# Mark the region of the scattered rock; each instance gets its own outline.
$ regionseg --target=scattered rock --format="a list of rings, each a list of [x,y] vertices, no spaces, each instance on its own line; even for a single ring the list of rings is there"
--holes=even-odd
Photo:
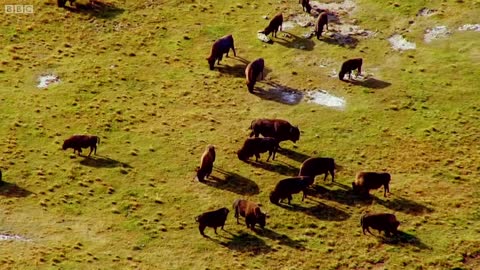
[[[457,29],[460,31],[473,31],[480,32],[480,24],[466,24],[461,26]]]
[[[420,9],[417,14],[416,16],[421,16],[428,17],[433,15],[438,11],[434,9],[430,9],[425,7],[421,9]]]
[[[406,50],[411,50],[416,49],[416,44],[412,42],[407,41],[403,36],[399,34],[395,34],[389,38],[388,39],[393,49],[401,51]]]
[[[60,82],[60,80],[59,76],[52,74],[47,74],[45,75],[41,75],[38,80],[39,82],[37,86],[37,88],[46,88],[51,84],[55,84]]]
[[[451,34],[451,33],[446,26],[437,26],[435,27],[430,29],[426,29],[424,36],[424,40],[426,43],[430,43],[431,41],[435,39],[442,38],[446,37]]]
[[[268,43],[272,43],[272,41],[268,36],[263,33],[258,32],[257,34],[257,38],[263,42]]]

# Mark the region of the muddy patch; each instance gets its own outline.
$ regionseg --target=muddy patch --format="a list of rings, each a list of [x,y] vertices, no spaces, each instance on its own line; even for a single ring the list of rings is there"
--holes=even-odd
[[[461,26],[457,29],[460,31],[473,31],[480,32],[480,24],[466,24]]]
[[[429,43],[435,39],[444,38],[448,36],[452,34],[451,33],[446,26],[437,26],[432,28],[426,29],[424,36],[424,41],[427,43]]]
[[[31,241],[28,239],[18,235],[8,234],[0,234],[0,241]]]
[[[393,49],[400,51],[408,50],[412,50],[416,49],[416,44],[412,42],[407,41],[403,36],[399,34],[395,34],[389,38],[388,39]]]
[[[52,74],[45,74],[47,75],[43,75],[39,76],[38,80],[37,88],[43,89],[48,87],[49,85],[56,84],[60,82],[60,80],[59,76]]]
[[[311,90],[306,92],[305,95],[305,101],[310,103],[314,103],[320,105],[337,109],[344,110],[346,107],[346,100],[343,98],[335,96],[329,93],[325,90],[320,89],[318,90]]]
[[[274,100],[280,103],[291,105],[294,105],[300,103],[303,98],[303,93],[300,91],[288,88],[289,87],[275,86],[271,87],[273,88],[268,89],[268,92],[263,93],[263,96],[270,100]]]

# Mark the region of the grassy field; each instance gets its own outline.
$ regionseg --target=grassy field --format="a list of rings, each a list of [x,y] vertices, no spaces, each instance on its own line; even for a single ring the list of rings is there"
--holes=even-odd
[[[281,11],[285,20],[302,11],[298,1],[130,0],[112,1],[116,8],[103,12],[57,9],[56,1],[18,0],[19,4],[34,4],[34,14],[2,14],[0,22],[0,165],[5,183],[0,188],[0,234],[21,236],[28,240],[0,241],[0,269],[455,269],[480,269],[480,32],[455,30],[461,25],[479,22],[480,0],[387,1],[357,0],[355,10],[339,18],[377,33],[371,38],[358,38],[357,46],[340,46],[331,41],[302,38],[309,29],[298,26],[279,35],[272,45],[258,41],[255,33],[269,23],[262,16],[272,16]],[[285,141],[276,161],[247,164],[238,160],[235,154],[249,133],[250,122],[257,118],[283,118],[298,126],[302,132],[297,145]],[[294,195],[293,207],[272,205],[267,198],[278,180],[297,174],[301,162],[311,156],[333,157],[342,168],[333,184],[318,177],[309,197],[302,203],[299,195]],[[270,216],[265,230],[249,231],[244,224],[237,225],[231,211],[224,231],[205,230],[210,239],[202,237],[193,218],[203,212],[231,205],[235,198],[246,198],[263,204],[263,208]],[[340,110],[305,102],[287,104],[267,91],[274,85],[299,93],[319,88],[346,99],[346,109]],[[363,170],[391,172],[391,197],[384,198],[381,191],[372,192],[373,198],[365,201],[353,196],[350,188],[356,172]],[[394,213],[401,223],[399,238],[363,235],[358,221],[366,211]],[[96,155],[89,159],[60,149],[64,139],[81,132],[102,137]],[[347,58],[363,57],[365,73],[376,79],[375,83],[345,83],[331,76]],[[226,58],[210,72],[206,59],[214,39],[233,33],[238,57]],[[257,84],[265,93],[253,95],[246,90],[244,75],[245,63],[261,56],[266,60],[267,79]],[[209,143],[218,149],[213,181],[203,184],[192,180],[202,152]],[[397,32],[417,44],[416,49],[402,52],[392,50],[386,38]],[[424,29],[445,24],[453,33],[430,43],[423,42]],[[58,75],[61,81],[44,89],[36,88],[38,76],[50,73]],[[423,6],[438,11],[431,16],[415,16]]]

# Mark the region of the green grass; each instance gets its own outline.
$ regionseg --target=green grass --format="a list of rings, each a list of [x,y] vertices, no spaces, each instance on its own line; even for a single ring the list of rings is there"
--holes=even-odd
[[[479,191],[480,162],[479,133],[480,40],[477,32],[454,32],[450,37],[425,44],[422,39],[425,28],[442,24],[454,29],[463,24],[473,23],[480,10],[479,1],[398,1],[398,8],[393,2],[361,0],[350,19],[357,19],[362,28],[378,31],[374,38],[362,39],[356,48],[349,49],[313,39],[296,41],[312,50],[295,49],[295,44],[278,42],[268,46],[256,39],[256,32],[267,25],[264,15],[300,13],[301,7],[294,1],[202,1],[112,1],[121,10],[97,15],[70,12],[56,7],[53,1],[33,1],[35,13],[31,15],[3,15],[0,25],[0,143],[1,147],[0,164],[6,184],[0,187],[0,232],[22,235],[32,241],[4,241],[0,246],[1,269],[333,269],[476,269],[480,268]],[[301,91],[320,88],[347,99],[347,110],[341,111],[302,102],[296,105],[288,105],[249,94],[244,83],[242,62],[232,57],[222,60],[226,72],[210,71],[206,60],[213,40],[230,32],[234,35],[237,55],[249,61],[263,56],[268,70],[267,80]],[[289,157],[281,154],[264,169],[240,162],[235,154],[246,137],[251,119],[278,116],[300,126],[302,133],[299,143],[283,142],[282,146],[296,155]],[[295,209],[278,207],[268,202],[268,195],[278,181],[295,173],[306,156],[332,156],[344,169],[338,172],[336,185],[317,180],[317,194],[301,203],[299,194],[294,196]],[[205,230],[211,239],[200,237],[194,217],[205,211],[230,205],[239,196],[260,202],[269,215],[266,231],[255,233],[236,223],[231,211],[224,231]],[[363,170],[386,171],[392,173],[391,196],[385,199],[379,190],[372,201],[360,201],[351,196],[349,187],[356,172]],[[360,216],[366,211],[395,213],[400,222],[401,240],[362,235],[359,225]],[[391,85],[381,89],[346,84],[328,75],[350,57],[364,57],[364,71]],[[96,162],[61,151],[61,144],[68,136],[79,133],[98,134],[101,138]],[[218,147],[214,175],[225,183],[206,185],[193,181],[194,171],[207,144]],[[417,44],[416,51],[397,52],[392,50],[386,38],[398,32]],[[62,82],[42,90],[36,88],[36,77],[49,71],[58,74]],[[415,17],[418,10],[425,6],[439,11],[431,17]],[[300,38],[307,30],[298,27],[288,31]],[[261,81],[257,86],[269,88]]]

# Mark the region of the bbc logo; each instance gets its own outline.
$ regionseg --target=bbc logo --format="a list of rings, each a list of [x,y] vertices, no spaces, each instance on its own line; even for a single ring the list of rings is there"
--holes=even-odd
[[[34,13],[33,9],[33,5],[5,5],[5,13],[8,14],[30,14]]]

